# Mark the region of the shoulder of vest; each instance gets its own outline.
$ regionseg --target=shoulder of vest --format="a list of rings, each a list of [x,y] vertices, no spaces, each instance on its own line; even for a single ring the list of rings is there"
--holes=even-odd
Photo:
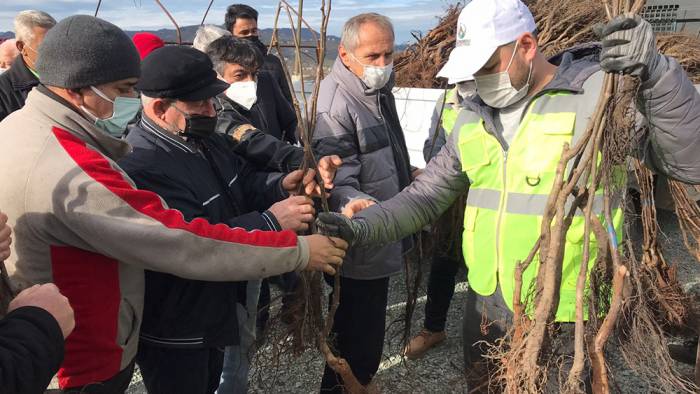
[[[596,97],[600,94],[605,76],[605,72],[602,70],[598,70],[589,76],[584,82],[582,86],[583,91],[583,95],[591,97]]]
[[[481,124],[481,117],[476,113],[466,108],[461,106],[455,107],[456,113],[456,118],[452,127],[451,130],[447,131],[448,135],[460,130],[466,125],[473,124]]]

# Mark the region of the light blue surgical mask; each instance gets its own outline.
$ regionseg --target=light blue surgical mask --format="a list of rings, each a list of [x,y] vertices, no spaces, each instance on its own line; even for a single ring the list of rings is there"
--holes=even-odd
[[[97,88],[90,86],[91,90],[103,99],[113,104],[113,113],[111,117],[104,119],[97,117],[83,106],[79,107],[94,120],[95,126],[113,136],[117,138],[121,137],[130,121],[135,117],[141,108],[141,100],[137,98],[117,96],[114,100],[111,99]]]

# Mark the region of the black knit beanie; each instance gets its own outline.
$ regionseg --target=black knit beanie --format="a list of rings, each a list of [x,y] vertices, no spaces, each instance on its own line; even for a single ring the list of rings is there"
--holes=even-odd
[[[50,86],[73,89],[102,84],[140,76],[140,57],[131,39],[118,27],[106,21],[87,15],[75,15],[62,20],[48,31],[40,47],[36,68],[41,83]]]

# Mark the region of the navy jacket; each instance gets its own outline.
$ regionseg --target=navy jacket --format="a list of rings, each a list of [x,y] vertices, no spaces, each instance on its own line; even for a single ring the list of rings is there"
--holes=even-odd
[[[220,223],[249,230],[282,230],[274,217],[266,208],[288,196],[281,186],[282,174],[259,172],[234,152],[231,139],[227,136],[215,134],[203,140],[185,140],[166,131],[144,116],[140,123],[130,130],[126,140],[133,146],[133,152],[118,162],[140,189],[154,191],[163,198],[169,207],[181,211],[188,221],[197,218],[205,218],[211,223]],[[235,302],[244,302],[245,283],[209,282],[183,279],[169,274],[146,271],[146,284],[141,341],[152,345],[200,348],[238,344]]]

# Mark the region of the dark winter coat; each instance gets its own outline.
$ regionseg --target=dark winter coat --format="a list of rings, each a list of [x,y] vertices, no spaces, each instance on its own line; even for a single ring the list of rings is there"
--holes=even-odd
[[[274,216],[267,209],[275,202],[286,198],[287,194],[281,187],[282,174],[257,172],[244,159],[232,152],[231,140],[226,136],[215,134],[203,140],[185,140],[162,129],[145,117],[138,125],[130,130],[126,140],[133,146],[133,152],[120,160],[119,164],[140,188],[155,192],[163,198],[170,208],[179,210],[187,221],[202,217],[212,224],[220,223],[249,230],[281,231]],[[144,311],[140,337],[141,341],[152,345],[201,348],[237,344],[236,302],[244,302],[245,282],[214,282],[187,280],[169,274],[146,271],[146,287]]]
[[[259,40],[252,41],[257,45],[258,49],[262,52],[264,60],[263,64],[260,69],[261,70],[267,72],[279,86],[283,95],[289,104],[292,105],[292,93],[286,78],[281,60],[276,56],[272,54],[268,54],[268,47]]]
[[[39,80],[28,68],[20,54],[14,61],[10,69],[0,75],[0,122],[11,113],[23,107],[28,94],[33,88],[39,84]]]
[[[7,394],[36,394],[43,393],[63,360],[64,350],[64,340],[61,328],[53,316],[48,312],[42,309],[34,307],[22,307],[11,312],[0,321],[0,392]]]

